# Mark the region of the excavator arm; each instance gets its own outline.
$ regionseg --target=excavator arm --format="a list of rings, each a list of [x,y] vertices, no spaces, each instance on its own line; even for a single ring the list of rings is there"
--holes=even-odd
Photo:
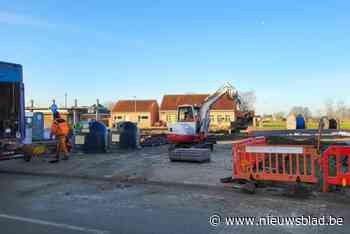
[[[207,135],[209,130],[210,118],[210,111],[212,107],[222,96],[227,95],[238,105],[241,103],[240,98],[240,97],[237,90],[229,83],[226,83],[214,93],[206,98],[201,107],[199,111],[200,123],[200,133],[204,133],[204,135]]]

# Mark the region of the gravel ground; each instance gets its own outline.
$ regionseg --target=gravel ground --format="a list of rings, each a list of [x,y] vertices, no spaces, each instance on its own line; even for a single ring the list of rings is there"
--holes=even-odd
[[[0,167],[0,171],[5,172],[36,174],[42,174],[56,176],[65,176],[113,179],[118,180],[128,179],[143,180],[155,182],[163,182],[187,184],[193,184],[213,186],[221,186],[220,179],[231,175],[231,144],[221,144],[216,147],[215,151],[212,155],[212,162],[202,164],[190,163],[173,163],[169,161],[168,155],[167,146],[153,147],[149,147],[134,151],[130,151],[116,150],[111,153],[103,154],[79,154],[71,155],[70,161],[62,161],[57,164],[53,164],[47,163],[51,158],[43,157],[35,158],[29,163],[19,160],[1,162]]]

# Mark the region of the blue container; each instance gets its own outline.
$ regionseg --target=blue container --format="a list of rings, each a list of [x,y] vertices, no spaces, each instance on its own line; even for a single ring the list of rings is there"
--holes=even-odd
[[[40,141],[44,139],[44,114],[40,112],[37,112],[33,114],[32,125],[32,137],[34,141]]]
[[[296,116],[296,129],[305,129],[306,127],[306,123],[304,117],[300,114]]]
[[[329,120],[329,129],[335,130],[338,129],[338,123],[336,119],[333,118]]]
[[[103,123],[95,121],[91,121],[90,123],[89,121],[89,127],[90,131],[86,138],[84,146],[84,151],[87,153],[104,153],[107,151],[108,143],[107,145],[108,134],[108,130],[106,126]]]
[[[136,149],[138,146],[138,129],[136,124],[131,122],[124,122],[120,124],[120,143],[119,141],[120,148],[125,149]]]

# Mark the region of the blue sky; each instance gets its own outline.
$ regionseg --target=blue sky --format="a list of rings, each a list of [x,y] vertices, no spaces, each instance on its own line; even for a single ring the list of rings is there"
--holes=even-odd
[[[0,60],[21,63],[24,67],[27,101],[32,98],[41,105],[48,105],[50,99],[56,98],[59,104],[64,102],[64,92],[68,93],[70,104],[76,96],[81,104],[91,104],[98,96],[102,102],[133,98],[154,98],[160,100],[164,93],[206,93],[214,91],[225,82],[230,81],[239,91],[255,90],[257,97],[257,112],[262,113],[281,111],[287,112],[294,105],[308,106],[314,111],[321,109],[325,99],[343,100],[350,106],[349,88],[350,84],[350,2],[333,0],[284,0],[266,1],[262,0],[222,1],[123,1],[111,0],[107,1],[87,0],[83,1],[19,0],[0,0]]]

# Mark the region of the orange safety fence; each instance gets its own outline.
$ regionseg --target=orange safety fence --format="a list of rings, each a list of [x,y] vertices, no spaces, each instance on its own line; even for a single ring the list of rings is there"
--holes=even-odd
[[[339,186],[346,187],[350,185],[350,172],[349,168],[350,154],[350,146],[338,145],[334,145],[327,148],[327,149],[323,154],[322,166],[323,176],[323,191],[328,192],[330,185],[335,185]]]
[[[318,183],[322,185],[322,190],[325,192],[329,191],[329,186],[333,185],[345,187],[350,187],[350,146],[346,145],[331,145],[324,151],[322,155],[318,154],[314,146],[308,145],[270,145],[266,144],[266,138],[260,137],[258,138],[250,138],[233,143],[232,154],[232,178],[236,179],[260,181],[300,182],[317,184]]]
[[[252,138],[239,142],[233,143],[233,153],[232,157],[233,169],[233,179],[258,180],[263,180],[289,182],[295,182],[318,183],[317,166],[320,158],[313,146],[297,146],[275,145],[267,145],[265,138]]]

